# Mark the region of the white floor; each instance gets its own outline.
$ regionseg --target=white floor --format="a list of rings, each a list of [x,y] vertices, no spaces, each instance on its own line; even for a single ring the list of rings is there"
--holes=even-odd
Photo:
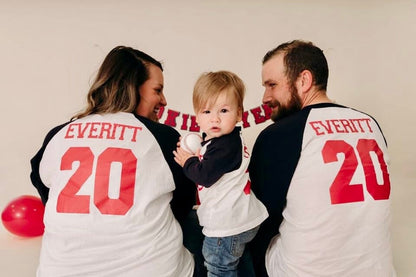
[[[41,237],[29,238],[24,238],[13,235],[6,230],[1,223],[0,232],[0,276],[9,277],[31,277],[35,276],[37,266],[39,257],[39,251],[41,243]]]
[[[9,233],[1,225],[0,230],[0,276],[9,277],[34,277],[38,261],[41,242],[41,237],[29,238],[23,238],[15,236]],[[411,261],[412,253],[416,252],[414,248],[410,248],[410,244],[408,248],[398,254],[403,257],[396,259],[396,268],[398,277],[416,277],[416,260]],[[410,257],[405,255],[410,253]]]
[[[416,186],[410,186],[415,180],[402,180],[401,185],[408,184],[403,190],[399,189],[395,190],[395,196],[393,199],[393,217],[392,232],[394,260],[398,277],[416,277],[416,220],[415,211],[410,211],[409,208],[416,195]],[[29,238],[24,238],[16,236],[8,232],[0,222],[0,277],[34,277],[35,275],[39,257],[39,253],[41,242],[41,237]]]

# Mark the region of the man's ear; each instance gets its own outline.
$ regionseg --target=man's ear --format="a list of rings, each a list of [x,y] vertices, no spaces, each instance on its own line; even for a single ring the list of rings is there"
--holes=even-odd
[[[308,70],[305,70],[301,72],[298,79],[298,89],[302,92],[306,92],[310,90],[313,85],[313,77],[312,73]]]

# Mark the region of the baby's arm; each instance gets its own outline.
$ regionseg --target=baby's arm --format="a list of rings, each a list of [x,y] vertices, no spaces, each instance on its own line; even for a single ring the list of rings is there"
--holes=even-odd
[[[198,157],[199,155],[199,149],[196,154],[192,154],[186,151],[180,147],[177,147],[176,151],[173,151],[174,156],[174,160],[181,166],[183,167],[186,161],[187,160],[192,157]]]

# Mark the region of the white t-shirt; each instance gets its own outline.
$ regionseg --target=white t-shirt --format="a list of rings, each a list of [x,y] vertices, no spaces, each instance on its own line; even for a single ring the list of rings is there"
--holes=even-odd
[[[160,124],[152,123],[128,113],[91,115],[64,125],[45,141],[44,150],[39,166],[39,175],[42,183],[49,188],[49,198],[46,204],[44,219],[45,227],[37,276],[110,276],[192,276],[194,264],[191,254],[182,246],[182,231],[171,210],[170,203],[175,185],[172,173],[155,136],[144,123],[158,129],[169,128]]]
[[[253,184],[253,190],[259,186],[259,198],[266,203],[269,210],[275,216],[279,209],[277,195],[286,189],[287,194],[280,196],[286,200],[282,211],[283,221],[274,223],[275,233],[280,233],[270,242],[265,261],[269,277],[280,276],[337,276],[388,277],[395,276],[392,259],[390,240],[390,180],[387,165],[389,161],[386,142],[376,121],[368,115],[349,108],[333,104],[319,104],[306,107],[302,111],[278,121],[264,130],[253,148],[253,164],[250,168]]]
[[[236,127],[233,132],[218,138],[214,138],[208,141],[204,141],[200,153],[200,161],[196,157],[187,160],[184,166],[185,174],[192,180],[198,184],[198,193],[201,204],[197,210],[199,221],[203,229],[202,231],[205,236],[212,237],[223,237],[240,234],[257,226],[268,217],[267,211],[263,204],[259,201],[251,190],[249,176],[247,169],[250,159],[250,154],[243,140],[241,133],[240,128]]]

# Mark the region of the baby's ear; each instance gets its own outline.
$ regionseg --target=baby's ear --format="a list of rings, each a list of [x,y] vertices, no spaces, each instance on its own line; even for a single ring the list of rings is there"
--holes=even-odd
[[[238,122],[242,121],[242,117],[244,109],[242,108],[244,107],[239,107],[237,117],[237,122]]]

